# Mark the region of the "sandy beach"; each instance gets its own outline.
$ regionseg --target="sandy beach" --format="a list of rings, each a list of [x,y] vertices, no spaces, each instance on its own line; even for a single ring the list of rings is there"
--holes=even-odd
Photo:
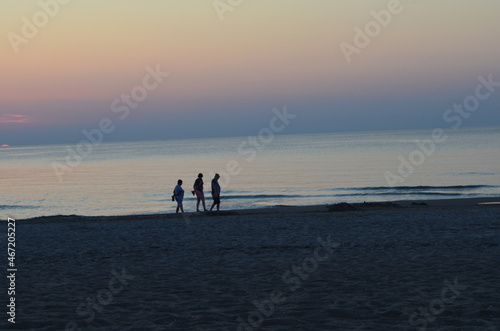
[[[97,217],[59,216],[16,221],[16,325],[7,322],[5,311],[0,329],[46,330],[366,330],[497,330],[500,323],[500,204],[491,199],[442,200],[301,207],[282,207],[184,215],[166,214],[135,216]]]

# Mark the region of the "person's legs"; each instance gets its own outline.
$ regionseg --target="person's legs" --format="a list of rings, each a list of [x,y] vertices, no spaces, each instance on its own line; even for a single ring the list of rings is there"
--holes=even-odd
[[[177,203],[176,213],[180,212],[179,211],[180,209],[183,213],[184,212],[183,209],[182,200],[178,197],[176,197]]]
[[[197,200],[196,211],[199,212],[199,208],[200,202],[202,198],[202,195],[200,191],[199,190],[195,190],[195,194],[197,198]]]
[[[205,202],[205,198],[204,197],[200,198],[202,199],[202,203],[203,205],[204,211],[207,211]]]
[[[220,199],[219,197],[213,196],[213,203],[210,209],[211,212],[216,205],[217,207],[217,211],[219,211]]]
[[[204,193],[203,191],[196,190],[196,195],[198,200],[197,201],[197,211],[199,211],[199,205],[200,201],[201,201],[205,212],[206,210],[207,212],[205,200]]]
[[[206,206],[205,199],[203,191],[196,190],[195,192],[197,197],[197,212],[199,211],[199,207],[200,201],[201,201],[205,212],[206,210],[207,212]]]

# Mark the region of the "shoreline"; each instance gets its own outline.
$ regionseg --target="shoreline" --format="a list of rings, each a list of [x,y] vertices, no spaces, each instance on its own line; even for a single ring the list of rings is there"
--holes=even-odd
[[[343,203],[300,206],[292,206],[283,205],[268,207],[241,209],[222,210],[218,212],[188,212],[183,214],[169,213],[139,214],[100,216],[64,215],[41,216],[25,219],[16,219],[16,222],[24,222],[32,224],[37,223],[47,223],[73,221],[99,220],[128,221],[135,219],[146,220],[199,218],[220,216],[284,214],[309,213],[336,212],[345,212],[360,211],[401,208],[477,208],[500,207],[500,196],[498,197],[476,198],[439,199],[417,200],[399,200],[380,202],[373,202],[367,201],[355,203]],[[355,207],[352,210],[349,206]]]

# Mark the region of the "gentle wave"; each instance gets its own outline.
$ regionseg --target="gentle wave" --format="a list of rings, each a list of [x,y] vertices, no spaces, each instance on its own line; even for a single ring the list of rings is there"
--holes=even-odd
[[[224,199],[270,199],[291,198],[302,198],[304,197],[308,195],[300,195],[294,194],[296,195],[276,194],[248,194],[246,195],[223,195]]]
[[[277,136],[258,156],[259,162],[238,161],[245,170],[237,176],[222,175],[222,208],[226,210],[277,205],[308,205],[347,202],[439,199],[500,196],[500,179],[498,167],[498,132],[488,128],[479,130],[465,130],[455,133],[454,140],[447,145],[446,154],[436,155],[440,162],[433,164],[422,164],[417,175],[391,188],[384,179],[384,171],[394,168],[397,155],[408,150],[409,143],[428,136],[428,131],[414,131],[308,135]],[[193,178],[200,171],[207,173],[206,194],[208,204],[212,202],[210,191],[210,172],[221,171],[225,161],[240,159],[237,152],[240,141],[246,141],[247,137],[230,138],[104,143],[94,149],[79,170],[65,174],[65,184],[59,184],[49,165],[55,161],[63,162],[67,154],[66,145],[36,146],[2,150],[5,161],[2,167],[2,181],[9,190],[2,197],[0,213],[12,215],[20,219],[44,215],[75,214],[90,216],[175,212],[176,204],[170,199],[174,185],[180,177]],[[186,181],[185,211],[195,211],[197,201],[190,191],[191,180]],[[18,190],[23,193],[22,198],[13,193]],[[229,186],[228,179],[235,179],[234,185]]]
[[[386,187],[380,186],[382,187],[369,187],[347,188],[338,188],[333,190],[362,191],[409,191],[432,190],[473,190],[487,188],[494,188],[498,186],[482,185],[454,185],[452,186],[404,186]]]
[[[389,196],[414,195],[431,196],[474,196],[474,193],[466,192],[447,192],[440,187],[433,187],[422,186],[418,187],[378,188],[377,189],[369,188],[361,188],[337,189],[343,191],[349,191],[354,193],[344,193],[318,194],[309,191],[303,194],[257,194],[227,195],[221,194],[225,200],[238,200],[261,199],[279,199],[320,198],[343,197]],[[484,186],[466,186],[470,189],[474,189],[477,187],[486,187]],[[446,187],[450,190],[457,190],[457,186],[453,187]],[[370,191],[377,191],[375,192],[368,192]],[[441,192],[436,190],[442,190]]]
[[[0,205],[0,209],[32,209],[39,208],[39,206],[21,205]]]
[[[466,196],[470,197],[472,196],[476,196],[476,194],[453,193],[449,192],[409,192],[405,193],[397,192],[383,192],[375,194],[363,193],[344,194],[334,195],[337,197],[364,197],[369,196],[373,197],[378,196],[397,196],[410,195],[433,196]]]

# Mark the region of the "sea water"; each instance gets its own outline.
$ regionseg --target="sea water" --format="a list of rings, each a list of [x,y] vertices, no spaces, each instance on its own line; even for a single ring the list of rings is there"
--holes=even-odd
[[[196,200],[191,194],[192,186],[199,172],[204,174],[207,207],[211,206],[210,183],[215,173],[219,173],[222,190],[221,210],[294,205],[331,204],[342,202],[384,201],[408,199],[432,199],[500,196],[500,127],[464,129],[444,132],[440,139],[433,139],[432,130],[267,136],[181,140],[105,143],[94,145],[89,154],[78,154],[75,158],[76,146],[60,145],[0,148],[0,171],[2,191],[0,210],[2,217],[25,218],[54,215],[110,215],[168,213],[174,212],[176,204],[170,200],[178,179],[183,179],[185,192],[184,207],[186,212],[195,211]]]

